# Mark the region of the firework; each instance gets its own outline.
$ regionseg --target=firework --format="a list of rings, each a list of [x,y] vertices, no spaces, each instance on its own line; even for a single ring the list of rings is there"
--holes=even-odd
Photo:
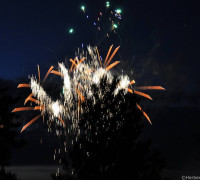
[[[94,16],[89,16],[86,12],[88,11],[85,5],[82,5],[80,8],[87,20],[88,21],[95,26],[96,26],[97,30],[106,33],[103,35],[107,37],[108,38],[109,38],[112,32],[116,34],[118,32],[116,31],[120,25],[120,21],[122,20],[122,11],[120,8],[116,9],[111,9],[111,6],[109,1],[108,0],[105,4],[105,8],[100,11],[93,17]],[[72,34],[74,31],[74,29],[72,28],[69,29],[69,34]]]
[[[26,105],[28,101],[34,102],[36,105],[33,107],[23,107],[15,108],[12,112],[25,111],[40,111],[40,114],[35,117],[24,126],[21,131],[22,132],[27,128],[33,123],[41,117],[48,116],[48,124],[51,124],[52,122],[56,123],[57,127],[67,127],[68,131],[70,131],[76,134],[76,138],[80,133],[79,122],[81,114],[87,109],[86,105],[84,109],[81,105],[89,100],[95,104],[96,97],[94,95],[94,91],[92,87],[97,86],[99,92],[98,95],[98,99],[102,100],[102,105],[104,101],[104,96],[101,92],[100,82],[104,79],[106,79],[107,86],[103,88],[106,92],[109,86],[114,81],[114,76],[110,70],[116,66],[120,61],[111,62],[113,59],[119,48],[118,46],[111,55],[113,44],[109,49],[106,57],[103,63],[101,60],[97,47],[93,48],[88,46],[87,50],[89,54],[91,59],[84,57],[84,53],[79,54],[80,60],[77,56],[75,59],[70,59],[71,65],[69,70],[65,67],[64,63],[58,63],[58,70],[52,70],[55,68],[52,66],[50,67],[44,78],[41,83],[40,76],[40,70],[38,65],[38,80],[36,77],[32,76],[29,84],[19,84],[17,88],[27,88],[31,89],[31,93],[25,100],[24,105]],[[125,95],[128,93],[136,93],[134,94],[153,100],[148,94],[137,90],[164,90],[164,88],[160,86],[147,86],[133,87],[135,80],[131,80],[127,75],[121,75],[117,77],[118,83],[115,88],[116,89],[112,92],[115,98],[121,90]],[[44,89],[42,85],[44,84],[50,73],[60,76],[63,80],[63,96],[55,101],[52,100],[52,99]],[[150,119],[146,113],[142,109],[137,103],[136,105],[150,123],[151,123]]]

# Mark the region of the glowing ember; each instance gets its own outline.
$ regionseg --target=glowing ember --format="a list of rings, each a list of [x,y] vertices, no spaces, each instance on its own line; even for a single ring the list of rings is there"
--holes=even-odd
[[[115,78],[110,70],[119,63],[119,61],[111,62],[113,59],[119,48],[118,46],[111,55],[112,45],[109,49],[106,57],[104,63],[100,61],[102,61],[99,54],[97,47],[93,48],[89,45],[87,50],[90,56],[89,58],[83,55],[87,53],[82,52],[80,55],[79,53],[80,61],[77,56],[74,60],[70,58],[71,66],[69,71],[63,63],[58,63],[58,70],[56,71],[52,65],[44,77],[42,83],[45,82],[50,73],[60,76],[63,80],[63,95],[61,95],[61,98],[54,101],[43,88],[40,82],[40,71],[38,65],[38,74],[39,80],[36,79],[36,77],[32,76],[29,84],[20,84],[17,88],[30,88],[32,92],[26,99],[24,104],[26,104],[30,101],[38,105],[34,107],[25,107],[15,108],[12,112],[32,110],[37,110],[41,111],[41,115],[39,115],[34,118],[28,123],[23,127],[21,132],[42,116],[48,115],[47,123],[50,127],[53,121],[57,126],[56,133],[58,135],[65,133],[60,130],[59,126],[66,127],[62,130],[66,130],[65,134],[74,135],[71,138],[71,145],[73,145],[74,139],[76,142],[81,131],[79,125],[79,123],[81,116],[84,112],[88,112],[87,101],[92,102],[93,106],[96,104],[96,99],[100,100],[103,106],[105,106],[104,101],[104,92],[108,92],[112,93],[113,97],[115,98],[121,90],[124,96],[128,93],[134,93],[152,100],[152,98],[147,94],[136,90],[136,89],[145,90],[165,90],[160,86],[144,86],[136,87],[132,90],[132,85],[135,84],[135,80],[130,80],[127,75],[122,75]],[[151,123],[150,119],[146,113],[142,109],[137,103],[136,105],[150,123]],[[113,92],[110,91],[111,85],[115,79],[118,81]],[[107,118],[114,115],[108,111],[109,112],[101,117]],[[102,88],[101,81],[107,81]],[[87,124],[84,125],[91,130],[92,127]],[[97,87],[94,91],[94,86]],[[84,102],[84,107],[82,105]],[[101,119],[97,120],[100,121]]]

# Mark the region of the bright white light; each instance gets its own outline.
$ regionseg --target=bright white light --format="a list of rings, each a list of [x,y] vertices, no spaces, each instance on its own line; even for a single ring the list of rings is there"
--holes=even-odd
[[[52,105],[52,109],[54,114],[54,116],[58,117],[59,114],[61,110],[61,108],[57,100],[56,103],[55,101]]]
[[[118,94],[120,90],[124,89],[127,94],[129,83],[130,85],[130,80],[128,76],[126,74],[125,76],[121,76],[120,78],[119,85],[118,83],[117,87],[114,92],[114,95],[117,95]]]
[[[93,103],[95,105],[97,99],[94,95],[94,88],[93,90],[94,85],[99,86],[104,77],[106,81],[105,88],[104,92],[108,90],[109,86],[113,81],[114,77],[111,71],[106,70],[106,67],[100,65],[97,53],[96,47],[87,46],[87,51],[89,54],[89,59],[87,53],[82,53],[81,55],[78,51],[79,56],[74,63],[78,64],[73,68],[71,72],[67,69],[64,63],[58,63],[59,67],[59,71],[62,79],[63,79],[63,84],[62,91],[63,89],[64,98],[61,100],[58,99],[54,101],[52,99],[46,92],[41,85],[36,79],[36,77],[31,77],[31,83],[30,81],[31,89],[33,94],[38,100],[40,105],[43,109],[45,114],[49,114],[50,121],[54,121],[54,117],[61,118],[69,118],[72,122],[72,126],[68,128],[75,130],[74,133],[76,133],[76,130],[80,130],[78,126],[79,118],[80,114],[78,114],[82,112],[82,107],[78,107],[78,110],[76,107],[78,101],[79,93],[83,96],[85,100],[90,99]],[[124,93],[127,93],[130,81],[128,76],[120,76],[119,79],[119,84],[115,87],[114,95],[116,95],[121,89],[125,89]],[[101,100],[104,98],[104,94],[100,88],[99,89],[97,93],[99,99]],[[84,62],[80,63],[79,59],[85,58]],[[55,123],[62,123],[59,120]]]
[[[105,74],[106,76],[106,70],[102,68],[100,68],[94,73],[93,78],[93,82],[98,85],[100,83],[101,77],[102,79]]]
[[[63,73],[64,82],[63,93],[64,95],[66,100],[69,101],[71,98],[71,83],[68,71],[65,67],[63,63],[59,63],[59,65],[62,75]]]

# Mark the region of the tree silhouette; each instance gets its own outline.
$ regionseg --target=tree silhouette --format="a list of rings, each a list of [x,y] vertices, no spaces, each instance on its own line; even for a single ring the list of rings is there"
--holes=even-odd
[[[12,114],[11,111],[13,104],[17,102],[18,100],[19,99],[15,98],[8,94],[8,88],[1,88],[0,91],[0,179],[3,180],[15,180],[17,179],[16,175],[10,172],[6,172],[5,170],[5,166],[9,165],[9,164],[11,157],[11,148],[15,147],[19,147],[23,145],[23,142],[19,139],[17,137],[18,133],[19,134],[16,130],[16,128],[18,128],[20,124],[14,121],[16,117],[16,115]]]
[[[142,180],[151,179],[158,180],[162,179],[161,172],[164,166],[164,161],[157,152],[151,150],[150,141],[143,141],[139,139],[142,131],[144,121],[141,118],[141,112],[137,109],[136,104],[141,100],[134,94],[128,94],[124,96],[123,91],[122,91],[114,98],[113,92],[118,82],[116,78],[110,86],[103,78],[99,88],[96,86],[93,87],[94,96],[96,100],[95,104],[89,101],[87,103],[88,111],[84,112],[80,120],[81,134],[78,143],[74,144],[73,148],[69,150],[67,158],[63,158],[63,164],[64,174],[57,176],[52,176],[53,179],[61,180],[68,179],[79,179],[83,180],[93,179],[97,180],[104,179],[135,179]],[[104,98],[100,100],[98,94],[99,93],[103,94]],[[91,130],[88,131],[88,126],[92,126]]]

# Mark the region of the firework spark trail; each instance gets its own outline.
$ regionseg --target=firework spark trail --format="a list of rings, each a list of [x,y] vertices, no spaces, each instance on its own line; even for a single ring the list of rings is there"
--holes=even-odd
[[[43,106],[39,106],[36,108],[34,109],[40,110],[44,113],[47,112],[49,114],[54,116],[55,117],[59,117],[63,116],[64,108],[64,107],[60,102],[59,100],[53,101],[47,94],[38,82],[32,76],[31,81],[31,85],[32,94],[39,100],[34,102],[41,102],[39,103]]]
[[[25,100],[24,105],[30,100],[31,97],[32,99],[33,94],[32,92]]]
[[[21,133],[29,126],[33,123],[42,116],[40,115],[38,115],[34,118],[28,123],[24,126],[23,127],[21,131]]]
[[[112,73],[111,69],[115,67],[120,61],[111,62],[119,48],[118,46],[111,54],[113,45],[110,47],[104,62],[101,60],[97,47],[88,46],[86,54],[84,51],[73,59],[70,59],[71,65],[69,71],[66,67],[64,63],[58,63],[58,70],[53,70],[54,66],[51,66],[41,84],[40,70],[38,64],[38,81],[35,76],[30,77],[30,84],[19,84],[18,88],[28,88],[32,91],[29,96],[25,100],[24,105],[29,104],[28,101],[36,105],[33,107],[23,107],[15,108],[12,112],[27,111],[39,111],[40,113],[22,127],[21,133],[23,132],[31,125],[42,117],[46,121],[48,128],[48,132],[54,131],[56,135],[64,141],[64,151],[66,154],[69,148],[73,148],[74,143],[79,143],[81,149],[82,148],[81,139],[82,138],[90,143],[98,143],[98,139],[94,138],[99,134],[108,131],[112,126],[112,131],[116,131],[122,127],[124,119],[116,120],[114,118],[114,130],[113,127],[113,118],[121,110],[120,105],[124,99],[125,103],[125,95],[128,93],[135,94],[148,99],[153,100],[148,94],[139,91],[146,90],[166,90],[160,86],[135,86],[135,80],[130,80],[128,75],[116,75]],[[54,99],[44,90],[43,85],[49,74],[57,75],[63,80],[62,87],[62,93],[59,99]],[[91,108],[92,109],[99,105],[101,103],[102,112],[100,112],[102,116],[94,122],[90,117]],[[59,149],[55,149],[54,160],[57,160],[60,165],[62,157],[60,152],[63,146],[59,145]],[[136,103],[135,105],[147,120],[151,125],[152,123],[146,112]],[[112,97],[113,102],[117,100],[120,96],[123,100],[113,104],[107,101],[107,96]],[[110,107],[114,107],[117,113],[113,113]],[[88,116],[85,120],[84,118],[84,113]],[[90,135],[95,131],[95,137]],[[86,55],[88,51],[89,56]],[[84,121],[83,125],[80,124]]]
[[[29,84],[19,84],[17,88],[28,88],[32,91],[29,96],[25,99],[24,105],[30,104],[33,107],[22,107],[16,108],[11,112],[28,111],[33,111],[40,112],[40,114],[36,116],[30,121],[24,125],[21,131],[22,132],[42,116],[46,121],[48,128],[48,132],[52,132],[52,127],[58,137],[64,138],[64,144],[65,152],[67,152],[67,148],[72,147],[81,135],[89,142],[95,142],[95,138],[91,138],[91,133],[95,131],[95,135],[102,133],[108,130],[112,127],[112,131],[119,128],[123,125],[123,117],[119,120],[115,119],[115,115],[121,110],[120,105],[124,99],[125,103],[125,95],[128,93],[135,94],[148,99],[153,100],[147,93],[140,92],[144,90],[166,90],[160,86],[145,86],[135,87],[135,80],[131,80],[127,75],[120,75],[118,76],[111,71],[120,61],[114,61],[114,57],[121,46],[116,47],[113,51],[113,45],[111,45],[108,51],[104,61],[100,55],[98,48],[96,47],[87,46],[87,51],[79,53],[79,49],[74,58],[68,61],[72,64],[68,70],[64,63],[58,63],[58,69],[56,70],[51,66],[42,81],[41,77],[39,64],[37,67],[38,69],[38,81],[35,76],[30,77],[30,81]],[[105,31],[108,38],[110,37],[112,31],[115,35],[117,33],[117,29],[120,25],[121,15],[121,9],[109,10],[110,3],[106,1],[106,8],[107,15],[105,15],[101,12],[93,24],[97,27],[98,31]],[[62,93],[59,99],[55,99],[49,95],[48,91],[45,90],[43,85],[50,74],[59,76],[63,80],[62,87]],[[101,116],[97,119],[91,120],[90,115],[91,111],[97,107],[100,109],[102,108]],[[148,115],[143,110],[137,102],[135,106],[139,109],[150,124],[152,124]],[[109,28],[101,26],[100,22],[104,19],[107,19],[108,14]],[[59,149],[55,150],[54,159],[61,154],[61,146]],[[87,17],[85,6],[82,6],[81,9]],[[112,112],[111,107],[115,107],[116,113]],[[116,126],[113,127],[111,124],[113,119]],[[73,34],[73,28],[70,28],[69,33]],[[61,163],[61,157],[58,162]],[[83,119],[86,114],[87,118]],[[112,102],[108,100],[112,98]],[[84,125],[80,125],[83,121]],[[59,175],[59,168],[57,173]],[[98,130],[103,129],[104,131]]]
[[[30,85],[28,84],[19,84],[17,88],[21,88],[24,87],[30,88]]]
[[[72,98],[71,85],[70,77],[68,71],[65,67],[63,63],[59,63],[60,70],[62,75],[63,75],[64,84],[63,89],[65,99],[65,103],[67,101],[69,102],[71,99]]]
[[[114,92],[115,97],[119,92],[121,90],[126,90],[123,92],[127,93],[129,84],[130,84],[130,80],[128,76],[126,74],[125,76],[121,76],[120,79],[120,80]]]
[[[39,82],[33,75],[30,79],[30,84],[19,84],[18,88],[26,87],[30,88],[32,92],[25,100],[25,105],[29,101],[33,102],[38,105],[34,107],[26,107],[16,108],[12,111],[14,112],[32,110],[37,110],[41,111],[41,115],[44,119],[44,113],[50,118],[46,122],[50,124],[54,122],[59,126],[66,127],[68,134],[74,133],[76,138],[80,135],[79,120],[80,122],[81,114],[89,108],[85,105],[84,109],[81,104],[90,100],[95,106],[96,100],[96,95],[98,96],[97,100],[101,100],[103,106],[104,100],[104,96],[103,92],[110,92],[109,89],[114,80],[114,76],[110,70],[120,62],[116,61],[110,64],[114,56],[120,47],[118,46],[112,54],[111,52],[113,45],[109,49],[106,58],[102,64],[100,57],[97,47],[88,46],[87,49],[91,59],[84,57],[84,53],[79,55],[80,59],[79,61],[77,56],[74,60],[70,59],[70,61],[72,64],[69,70],[65,67],[64,63],[58,63],[58,71],[54,70],[52,65],[43,79],[43,84],[50,73],[58,75],[63,79],[63,95],[61,98],[54,101],[52,99],[43,88],[40,82],[40,76],[39,65],[38,68],[38,72]],[[121,75],[117,77],[118,82],[113,92],[111,92],[114,98],[122,91],[124,96],[128,93],[135,94],[152,100],[152,98],[147,94],[136,90],[165,90],[160,86],[149,86],[131,87],[135,84],[135,80],[131,80],[127,75]],[[24,126],[21,132],[23,131],[40,117],[39,115],[34,118],[28,123]],[[148,116],[137,103],[136,105],[143,114],[149,122],[151,124],[150,118]],[[103,79],[107,81],[103,90],[101,84]],[[60,130],[56,130],[56,134],[61,134]],[[96,92],[94,92],[93,86],[97,87]],[[90,129],[91,131],[91,126],[86,125]],[[73,145],[73,139],[71,143]]]

